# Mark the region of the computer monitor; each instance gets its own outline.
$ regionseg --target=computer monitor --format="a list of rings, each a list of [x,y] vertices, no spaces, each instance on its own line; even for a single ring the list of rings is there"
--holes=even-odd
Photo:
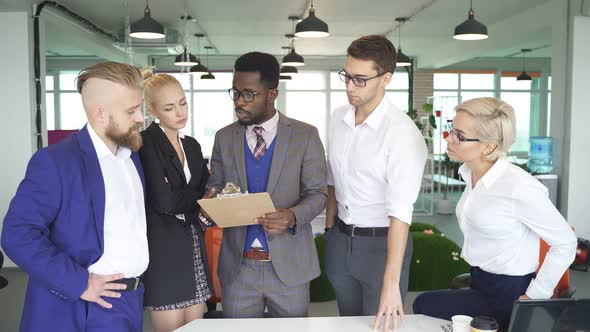
[[[516,301],[512,311],[509,332],[590,332],[590,299],[551,299],[549,300],[520,300]]]

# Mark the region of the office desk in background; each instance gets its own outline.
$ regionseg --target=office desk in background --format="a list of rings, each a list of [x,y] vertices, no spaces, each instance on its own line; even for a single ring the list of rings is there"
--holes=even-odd
[[[357,316],[355,317],[319,317],[297,318],[271,318],[249,319],[203,319],[194,321],[177,330],[177,332],[228,331],[251,332],[310,332],[314,331],[329,332],[369,332],[373,331],[372,325],[374,320],[374,316]],[[422,315],[406,315],[403,323],[398,325],[398,332],[439,332],[452,331],[449,321],[434,318]]]

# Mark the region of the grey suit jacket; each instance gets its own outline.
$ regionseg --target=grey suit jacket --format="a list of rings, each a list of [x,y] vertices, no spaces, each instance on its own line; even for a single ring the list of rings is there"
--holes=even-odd
[[[267,235],[271,261],[275,270],[282,282],[289,286],[296,286],[312,280],[320,274],[318,259],[310,222],[324,210],[327,198],[327,170],[324,149],[316,128],[310,125],[279,114],[279,119],[272,161],[268,179],[267,190],[276,208],[291,208],[296,216],[296,230],[294,234],[287,232],[278,236]],[[244,143],[246,127],[236,122],[216,132],[211,161],[211,175],[208,182],[208,188],[215,187],[219,193],[229,180],[242,188],[242,192],[247,190]],[[219,258],[218,275],[222,286],[230,284],[235,278],[241,263],[245,243],[246,227],[224,228],[222,244]]]

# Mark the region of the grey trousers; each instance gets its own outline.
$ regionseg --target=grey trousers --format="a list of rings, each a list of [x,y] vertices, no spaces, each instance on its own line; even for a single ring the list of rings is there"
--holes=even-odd
[[[359,236],[351,237],[343,233],[338,228],[337,224],[326,233],[325,265],[327,275],[335,291],[339,311],[341,316],[376,315],[378,310],[387,256],[387,237],[363,237]],[[409,234],[401,273],[400,286],[402,301],[405,301],[408,286],[409,270],[413,246],[411,235]]]
[[[270,317],[276,318],[289,317],[304,317],[308,316],[309,296],[309,281],[296,286],[286,286],[279,278],[270,262],[263,262],[250,259],[243,259],[237,276],[230,285],[222,285],[222,306],[224,318],[263,318],[266,307]]]

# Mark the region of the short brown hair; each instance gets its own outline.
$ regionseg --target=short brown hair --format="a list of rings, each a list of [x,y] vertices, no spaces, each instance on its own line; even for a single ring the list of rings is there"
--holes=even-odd
[[[81,71],[76,78],[77,90],[81,94],[85,82],[91,78],[99,78],[123,85],[128,87],[140,89],[143,87],[143,81],[139,69],[133,66],[116,62],[100,62]]]
[[[362,60],[372,60],[376,65],[377,72],[388,72],[393,73],[396,67],[396,50],[393,44],[383,35],[371,35],[367,36],[364,36],[357,39],[351,43],[347,50],[347,55]]]

